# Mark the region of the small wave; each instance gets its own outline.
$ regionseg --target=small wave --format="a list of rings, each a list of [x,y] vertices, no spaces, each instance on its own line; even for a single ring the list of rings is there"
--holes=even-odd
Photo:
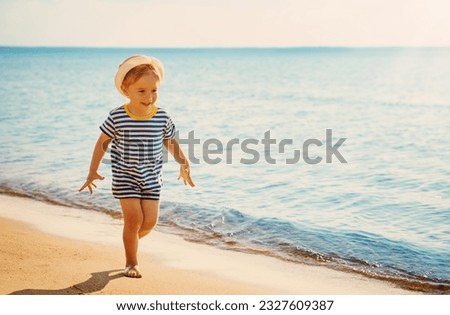
[[[343,271],[361,274],[368,277],[391,282],[407,289],[432,293],[450,293],[450,281],[443,277],[421,274],[418,268],[430,268],[429,264],[418,262],[419,266],[415,265],[416,272],[403,268],[401,263],[389,262],[395,251],[400,256],[399,260],[403,261],[409,257],[414,258],[417,262],[418,257],[426,257],[418,249],[414,250],[410,244],[404,244],[366,233],[339,233],[335,231],[325,231],[297,226],[292,223],[273,218],[253,218],[234,209],[221,208],[209,209],[174,203],[168,203],[161,213],[160,223],[162,228],[171,233],[175,233],[190,241],[209,244],[224,249],[261,254],[296,263],[323,265]],[[360,256],[368,255],[364,259],[348,253],[335,251],[343,246],[346,242],[350,242],[361,252]],[[370,257],[371,251],[364,250],[365,247],[377,249],[382,248],[379,255]],[[445,264],[444,256],[441,263]],[[329,246],[322,246],[325,242]]]
[[[57,197],[52,194],[48,194],[44,193],[45,189],[34,190],[27,186],[27,189],[23,189],[19,186],[13,186],[2,184],[0,184],[0,194],[3,194],[18,197],[28,198],[50,204],[55,205],[66,207],[97,211],[108,215],[114,218],[118,219],[122,218],[122,214],[107,207],[99,206],[96,204],[84,201],[82,202],[60,196]]]

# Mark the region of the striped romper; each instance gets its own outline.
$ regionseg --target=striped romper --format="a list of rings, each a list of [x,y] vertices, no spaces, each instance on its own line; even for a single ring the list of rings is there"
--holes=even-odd
[[[113,178],[112,181],[112,188],[113,196],[118,199],[129,198],[133,198],[159,200],[162,183],[163,147],[163,140],[174,138],[176,128],[169,115],[164,109],[154,106],[153,110],[148,116],[134,116],[128,109],[126,104],[111,111],[108,117],[100,127],[100,130],[112,139],[111,154],[111,162]]]

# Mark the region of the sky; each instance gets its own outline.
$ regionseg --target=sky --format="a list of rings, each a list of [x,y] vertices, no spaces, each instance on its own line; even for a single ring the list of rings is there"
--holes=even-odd
[[[450,0],[0,0],[0,46],[71,46],[104,47],[276,47],[327,46],[375,47],[380,46],[450,46]]]

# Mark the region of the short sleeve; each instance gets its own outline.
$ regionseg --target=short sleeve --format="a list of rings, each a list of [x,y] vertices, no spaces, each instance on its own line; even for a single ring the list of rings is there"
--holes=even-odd
[[[99,127],[101,131],[109,137],[111,138],[115,138],[116,131],[115,128],[115,124],[113,119],[111,113],[110,113],[106,120],[103,123],[103,124]]]
[[[163,132],[163,138],[166,139],[171,139],[175,137],[176,129],[175,125],[170,117],[167,117],[166,123]]]

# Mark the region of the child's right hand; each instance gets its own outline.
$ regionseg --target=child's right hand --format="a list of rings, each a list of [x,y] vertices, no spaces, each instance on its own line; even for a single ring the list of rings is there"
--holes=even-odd
[[[93,173],[95,174],[89,174],[84,184],[79,190],[80,193],[82,191],[87,187],[92,195],[93,191],[93,190],[92,186],[96,188],[98,187],[94,184],[94,180],[102,180],[105,178],[97,173]]]

